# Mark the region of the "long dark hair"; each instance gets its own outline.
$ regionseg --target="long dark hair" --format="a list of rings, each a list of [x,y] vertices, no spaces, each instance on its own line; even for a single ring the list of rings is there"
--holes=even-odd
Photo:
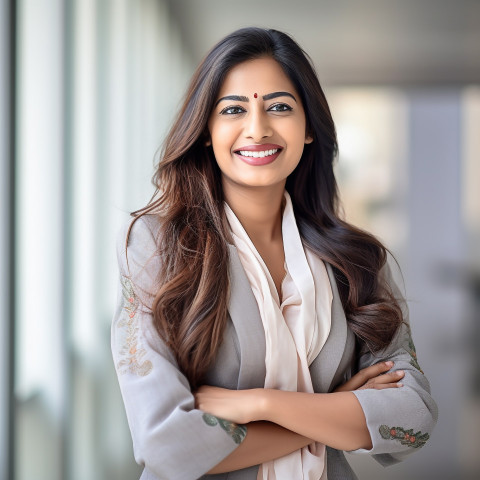
[[[386,261],[386,248],[374,237],[340,219],[337,186],[332,166],[337,153],[336,132],[329,108],[312,63],[308,56],[290,36],[277,30],[256,28],[242,28],[225,37],[210,51],[195,71],[179,113],[166,139],[158,167],[152,180],[157,189],[146,207],[131,213],[135,220],[146,213],[157,215],[163,226],[158,241],[158,250],[163,260],[159,274],[160,286],[152,306],[155,326],[160,336],[172,350],[181,369],[194,389],[200,385],[220,346],[228,316],[229,280],[229,229],[224,210],[221,176],[211,148],[206,146],[207,122],[224,79],[231,68],[245,61],[262,57],[270,57],[276,60],[293,83],[302,100],[306,116],[307,130],[314,140],[305,146],[299,165],[287,179],[286,189],[290,193],[300,234],[305,244],[321,258],[332,265],[348,322],[359,343],[374,353],[389,344],[402,321],[399,305],[386,285],[379,280],[379,272]]]

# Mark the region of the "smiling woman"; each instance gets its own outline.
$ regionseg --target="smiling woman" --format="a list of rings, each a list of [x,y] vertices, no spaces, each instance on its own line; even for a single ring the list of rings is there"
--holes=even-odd
[[[222,181],[223,191],[228,204],[235,201],[231,196],[247,187],[268,187],[277,189],[280,198],[283,193],[285,181],[297,166],[302,154],[305,143],[311,143],[313,139],[307,134],[305,113],[298,94],[293,84],[276,61],[271,56],[244,62],[232,68],[227,74],[208,122],[208,128],[211,140],[206,143],[212,145],[216,161],[222,173]],[[261,94],[255,98],[256,91]]]
[[[426,443],[438,416],[427,380],[419,366],[410,332],[406,304],[389,271],[386,248],[372,236],[346,223],[339,217],[337,189],[332,167],[337,149],[335,129],[326,100],[309,58],[289,36],[276,30],[248,28],[231,33],[213,48],[194,74],[183,105],[168,136],[154,179],[157,188],[149,204],[131,215],[135,218],[119,233],[118,256],[120,271],[118,306],[112,325],[112,350],[138,463],[145,467],[142,479],[192,479],[217,473],[216,478],[243,479],[356,479],[342,451],[370,454],[383,465],[394,464]]]

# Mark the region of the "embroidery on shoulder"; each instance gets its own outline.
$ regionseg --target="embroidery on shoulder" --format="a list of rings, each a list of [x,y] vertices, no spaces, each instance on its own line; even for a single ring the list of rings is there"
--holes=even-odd
[[[117,367],[120,374],[124,374],[128,372],[141,376],[146,376],[152,371],[153,366],[150,360],[141,361],[146,354],[146,351],[141,345],[138,333],[139,327],[136,318],[139,301],[135,293],[130,279],[123,275],[121,277],[123,298],[124,302],[123,306],[124,312],[123,316],[118,323],[118,327],[124,329],[125,335],[123,345],[119,353],[123,358],[117,363]]]
[[[240,444],[244,439],[246,435],[247,431],[247,427],[243,425],[239,425],[235,423],[219,418],[205,412],[202,417],[206,424],[210,426],[214,426],[219,425],[233,440],[236,444]]]
[[[409,331],[407,338],[407,345],[408,346],[404,347],[407,352],[411,357],[411,359],[409,363],[415,368],[423,374],[425,374],[424,373],[419,364],[417,359],[417,355],[414,343],[413,342],[410,332]]]
[[[430,437],[428,433],[423,434],[419,431],[414,433],[413,429],[406,430],[401,427],[390,427],[386,425],[382,425],[379,427],[379,431],[382,437],[387,440],[399,440],[401,444],[413,448],[422,448]]]

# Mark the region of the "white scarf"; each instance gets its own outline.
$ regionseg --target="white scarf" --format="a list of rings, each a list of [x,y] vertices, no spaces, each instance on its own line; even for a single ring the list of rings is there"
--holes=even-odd
[[[286,190],[284,194],[286,202],[282,222],[282,233],[284,246],[286,275],[282,283],[282,304],[270,273],[263,260],[238,219],[225,201],[225,209],[235,244],[258,305],[265,332],[266,344],[266,369],[265,388],[314,393],[309,368],[324,345],[330,331],[331,321],[332,290],[323,261],[303,246],[296,223],[291,198]],[[257,480],[326,480],[326,466],[325,445],[315,442],[310,445],[278,459],[261,464]]]

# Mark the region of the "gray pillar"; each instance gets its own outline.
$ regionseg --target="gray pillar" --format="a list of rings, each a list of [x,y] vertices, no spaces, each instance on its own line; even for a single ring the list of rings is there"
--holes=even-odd
[[[409,196],[409,241],[405,274],[414,338],[417,348],[420,364],[430,380],[434,397],[439,405],[439,422],[430,441],[421,452],[409,461],[409,471],[418,472],[420,478],[461,478],[459,456],[462,441],[459,423],[462,406],[466,397],[467,373],[467,358],[463,345],[466,328],[466,296],[456,278],[464,259],[465,241],[461,215],[461,98],[459,89],[425,90],[409,92]]]

